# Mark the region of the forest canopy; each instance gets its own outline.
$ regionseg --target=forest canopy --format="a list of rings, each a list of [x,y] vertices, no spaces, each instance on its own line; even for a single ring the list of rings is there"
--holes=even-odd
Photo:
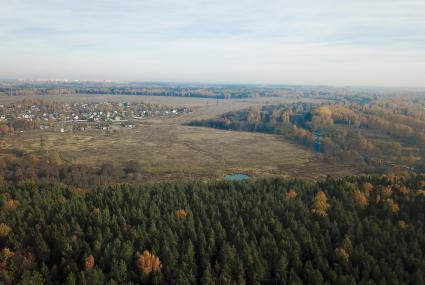
[[[424,234],[425,202],[425,175],[414,175],[407,177],[385,176],[359,177],[309,182],[293,179],[289,180],[273,179],[242,182],[218,182],[133,186],[125,184],[104,189],[83,191],[75,187],[59,183],[23,183],[18,186],[9,186],[1,188],[0,237],[0,279],[3,284],[250,284],[358,284],[424,284],[425,264],[425,238]]]

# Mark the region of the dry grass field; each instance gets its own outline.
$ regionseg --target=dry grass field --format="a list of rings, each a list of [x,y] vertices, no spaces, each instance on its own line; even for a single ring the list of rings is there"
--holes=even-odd
[[[226,112],[244,108],[254,105],[275,104],[277,100],[285,103],[286,98],[260,98],[256,100],[220,100],[166,97],[128,96],[102,96],[95,101],[111,99],[117,100],[136,99],[149,103],[191,107],[194,112],[174,117],[145,119],[134,129],[126,129],[118,127],[115,133],[107,134],[97,130],[92,130],[70,133],[49,132],[38,130],[30,131],[7,137],[6,141],[9,148],[17,148],[32,152],[40,150],[40,136],[42,135],[48,149],[57,151],[64,161],[95,166],[105,163],[110,163],[119,166],[130,160],[137,160],[143,168],[142,178],[155,181],[187,178],[220,178],[229,173],[245,173],[256,177],[272,175],[297,176],[301,175],[312,178],[327,174],[340,175],[354,174],[354,170],[349,167],[327,165],[320,161],[312,151],[290,142],[279,136],[258,133],[229,131],[183,125],[189,121],[210,118]]]

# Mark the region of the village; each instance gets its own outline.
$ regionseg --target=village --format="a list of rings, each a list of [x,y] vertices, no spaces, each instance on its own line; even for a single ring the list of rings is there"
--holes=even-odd
[[[21,133],[28,130],[33,130],[37,129],[47,131],[61,132],[62,133],[67,132],[84,131],[90,129],[95,129],[103,131],[112,131],[120,128],[133,129],[144,119],[155,117],[168,117],[177,116],[181,114],[191,112],[190,108],[182,107],[173,107],[161,105],[125,102],[110,102],[108,101],[87,103],[83,102],[63,103],[38,100],[23,100],[20,104],[0,105],[0,134]]]

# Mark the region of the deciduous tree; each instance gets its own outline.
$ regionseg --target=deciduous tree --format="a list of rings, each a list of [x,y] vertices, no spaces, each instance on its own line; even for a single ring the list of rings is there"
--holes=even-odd
[[[144,250],[142,254],[138,253],[136,253],[136,261],[137,267],[141,270],[142,270],[145,275],[148,275],[153,272],[160,271],[162,267],[162,265],[159,258],[147,250]]]
[[[319,191],[315,196],[313,199],[312,209],[311,211],[316,214],[322,216],[327,216],[327,212],[330,206],[327,201],[327,199],[326,195],[323,191]]]

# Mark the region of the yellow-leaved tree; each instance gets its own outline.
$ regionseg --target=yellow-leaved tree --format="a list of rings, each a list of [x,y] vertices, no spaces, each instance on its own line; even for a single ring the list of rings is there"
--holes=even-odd
[[[346,236],[341,244],[341,246],[335,249],[335,253],[338,259],[344,262],[348,262],[351,254],[353,250],[353,246],[351,240],[348,236]]]
[[[89,270],[93,268],[95,264],[95,260],[93,256],[94,255],[90,255],[86,258],[85,259],[85,268]]]
[[[0,268],[2,269],[6,269],[7,267],[8,262],[10,258],[14,256],[14,252],[12,251],[8,248],[3,248],[1,251],[1,255]]]
[[[312,212],[321,216],[327,216],[327,212],[330,206],[327,201],[327,197],[325,193],[322,191],[321,191],[317,193],[313,199],[312,208],[311,210]]]
[[[349,258],[349,254],[347,252],[344,248],[336,248],[335,251],[336,256],[341,260],[345,262],[348,262]]]
[[[184,219],[188,216],[188,212],[184,209],[180,209],[176,211],[176,217],[180,219]]]
[[[398,226],[402,229],[404,229],[408,228],[408,224],[405,222],[407,221],[401,220],[398,222]]]
[[[136,263],[138,268],[143,271],[144,274],[148,275],[153,272],[157,271],[161,271],[162,265],[158,257],[146,250],[145,249],[141,255],[138,251],[136,254]]]
[[[404,186],[400,187],[398,188],[400,189],[398,189],[400,193],[405,194],[403,195],[408,195],[410,193],[410,189],[408,187]]]
[[[11,212],[17,209],[19,205],[19,202],[18,201],[13,199],[11,199],[7,200],[4,204],[4,206],[5,210]]]
[[[386,201],[389,209],[392,214],[394,214],[398,213],[400,209],[398,205],[393,199],[389,198]]]
[[[373,184],[366,182],[368,183],[364,183],[363,185],[363,189],[366,196],[369,197],[374,188]]]
[[[12,230],[8,225],[4,223],[0,223],[0,237],[7,237]]]
[[[367,206],[369,202],[368,197],[365,193],[358,190],[356,190],[353,194],[353,199],[356,204],[362,206],[360,207],[365,207]]]

